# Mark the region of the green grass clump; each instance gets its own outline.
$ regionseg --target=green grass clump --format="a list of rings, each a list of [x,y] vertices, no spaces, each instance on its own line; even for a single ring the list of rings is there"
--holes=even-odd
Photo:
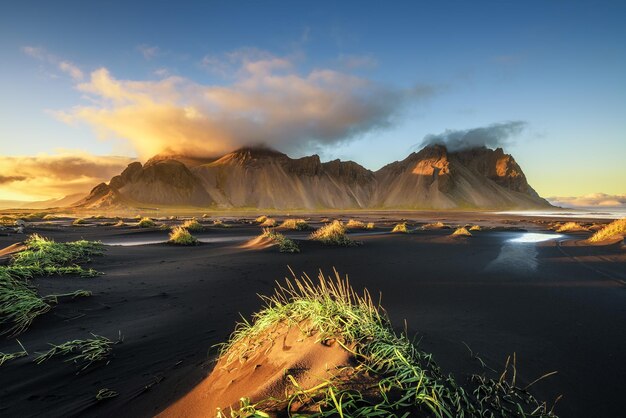
[[[141,228],[151,228],[156,227],[156,224],[151,218],[147,217],[143,217],[138,221],[137,226]]]
[[[310,225],[303,219],[296,219],[290,218],[292,219],[287,219],[283,221],[279,228],[295,230],[301,231],[308,230],[312,229]]]
[[[352,240],[346,236],[346,227],[341,221],[335,220],[334,221],[320,228],[312,233],[309,238],[312,240],[319,241],[326,245],[345,246],[354,246],[359,244],[357,242]]]
[[[406,222],[402,222],[395,225],[391,232],[394,233],[409,233]]]
[[[28,356],[28,353],[24,347],[19,340],[16,340],[22,349],[22,350],[17,352],[11,353],[4,353],[0,352],[0,366],[9,361],[11,361],[15,359],[23,357]]]
[[[178,245],[198,245],[198,240],[194,237],[191,234],[187,229],[181,226],[175,226],[169,236],[169,240],[168,243]]]
[[[264,228],[263,231],[262,236],[270,239],[278,244],[280,252],[289,253],[296,253],[300,252],[298,245],[292,240],[277,232],[269,228]]]
[[[5,329],[0,334],[16,335],[26,330],[36,317],[47,312],[63,297],[78,297],[91,296],[90,292],[82,290],[70,293],[57,295],[40,296],[28,280],[38,277],[54,275],[78,275],[84,277],[93,277],[101,274],[95,270],[82,268],[78,263],[88,262],[92,256],[103,254],[102,245],[98,242],[92,242],[84,240],[66,243],[57,243],[52,240],[33,234],[25,242],[26,250],[14,254],[8,266],[0,266],[0,323]]]
[[[61,356],[71,356],[64,361],[74,363],[81,371],[86,369],[95,363],[101,362],[108,359],[112,351],[113,345],[122,342],[121,334],[118,341],[114,341],[102,336],[91,334],[94,338],[90,339],[69,341],[59,345],[49,344],[52,348],[38,356],[35,361],[38,365],[54,357]]]
[[[51,305],[43,298],[39,296],[37,292],[23,281],[10,276],[4,270],[0,270],[0,323],[4,329],[0,334],[7,334],[10,336],[18,335],[24,331],[31,325],[35,318],[47,312],[51,309]]]
[[[85,219],[81,218],[76,218],[72,223],[72,225],[77,226],[86,224],[86,223]]]
[[[204,226],[200,223],[194,218],[192,219],[186,220],[181,226],[181,227],[186,229],[186,230],[195,232],[204,230]]]
[[[463,227],[458,227],[452,234],[452,236],[468,236],[466,237],[472,236],[471,232],[469,232],[467,228]]]
[[[599,242],[618,236],[622,236],[626,235],[626,218],[621,218],[623,219],[616,220],[607,225],[592,235],[589,239],[590,242]]]
[[[270,413],[279,415],[302,411],[316,411],[314,417],[375,417],[410,416],[448,418],[459,417],[555,417],[552,411],[529,394],[526,389],[544,376],[522,389],[516,387],[514,361],[512,371],[508,361],[504,372],[498,380],[475,374],[472,379],[474,387],[466,389],[458,385],[453,377],[442,374],[431,355],[422,351],[404,334],[396,334],[385,311],[373,302],[367,290],[358,295],[351,287],[347,278],[342,279],[335,270],[335,278],[325,278],[321,272],[317,284],[306,275],[299,279],[295,277],[279,287],[272,297],[261,297],[265,306],[248,321],[238,324],[229,341],[221,346],[220,358],[228,364],[236,361],[244,362],[263,345],[277,343],[281,336],[272,336],[272,331],[283,325],[301,330],[303,336],[315,335],[317,343],[322,344],[326,341],[334,341],[351,354],[353,363],[338,370],[322,383],[312,388],[302,388],[298,383],[298,376],[285,371],[286,386],[280,398],[261,399],[253,403],[241,393],[240,408],[231,411],[231,417],[268,417]],[[218,417],[227,417],[218,411]]]
[[[32,234],[25,242],[27,250],[16,253],[12,258],[11,263],[11,267],[30,267],[38,269],[68,267],[76,267],[78,263],[90,262],[92,256],[98,256],[103,254],[103,245],[99,242],[81,240],[73,242],[63,243],[58,243],[51,239],[45,238],[37,234]]]

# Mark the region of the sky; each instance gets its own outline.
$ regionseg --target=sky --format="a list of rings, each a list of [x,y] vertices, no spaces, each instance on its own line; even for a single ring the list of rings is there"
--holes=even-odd
[[[84,191],[120,172],[131,160],[143,161],[160,152],[211,156],[261,142],[295,157],[318,153],[323,160],[353,160],[372,170],[402,158],[435,138],[457,147],[466,140],[475,145],[501,146],[519,162],[529,181],[541,196],[582,196],[601,193],[609,197],[626,193],[626,2],[527,1],[351,2],[259,1],[147,2],[5,1],[0,6],[0,199],[41,200]]]

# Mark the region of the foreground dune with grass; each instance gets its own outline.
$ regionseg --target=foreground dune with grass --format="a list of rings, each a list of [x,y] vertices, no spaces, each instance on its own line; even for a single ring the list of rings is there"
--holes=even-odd
[[[443,375],[430,355],[420,350],[406,335],[395,332],[385,311],[373,302],[368,292],[357,294],[336,271],[334,278],[325,278],[321,272],[316,283],[305,275],[299,279],[294,278],[279,286],[272,297],[262,297],[266,306],[249,321],[238,324],[229,341],[223,345],[213,372],[190,392],[161,413],[159,417],[225,417],[306,416],[375,417],[403,416],[432,417],[509,416],[555,416],[526,391],[518,388],[506,380],[508,369],[496,380],[477,375],[474,395],[457,384],[453,377]]]
[[[592,243],[597,243],[614,239],[624,238],[626,234],[626,218],[622,218],[614,221],[596,232],[587,240]]]

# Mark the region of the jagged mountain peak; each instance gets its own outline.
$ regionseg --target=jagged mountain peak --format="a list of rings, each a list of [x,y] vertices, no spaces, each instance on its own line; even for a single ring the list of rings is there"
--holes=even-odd
[[[145,205],[212,206],[225,208],[248,207],[285,209],[414,208],[446,209],[453,208],[530,208],[550,205],[530,187],[516,160],[500,148],[494,150],[483,147],[451,152],[443,145],[429,145],[423,149],[373,172],[352,161],[337,160],[322,162],[317,154],[296,159],[267,147],[259,146],[242,148],[203,164],[198,164],[199,159],[186,157],[182,159],[169,155],[156,156],[142,165],[137,162],[131,164],[119,175],[112,178],[109,184],[98,185],[83,203],[88,205],[90,200],[106,204],[113,202],[140,202]]]

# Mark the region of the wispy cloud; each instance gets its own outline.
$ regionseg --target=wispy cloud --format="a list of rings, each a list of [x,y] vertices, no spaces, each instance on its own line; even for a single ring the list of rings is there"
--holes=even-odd
[[[71,194],[89,191],[96,184],[103,181],[107,181],[113,176],[119,173],[133,160],[129,157],[107,156],[95,156],[79,151],[67,151],[57,155],[41,154],[34,156],[0,156],[0,199],[30,199],[60,197]]]
[[[342,54],[338,56],[338,61],[341,67],[348,70],[361,69],[369,69],[374,68],[378,66],[378,60],[370,55],[356,55]]]
[[[546,198],[554,205],[566,207],[591,207],[595,206],[606,207],[619,207],[626,206],[626,194],[618,195],[611,195],[603,193],[595,193],[587,195],[579,196],[560,197],[554,196]]]
[[[447,130],[440,134],[428,134],[419,145],[419,147],[438,144],[444,145],[451,151],[455,151],[485,146],[491,148],[502,147],[510,145],[512,139],[523,131],[527,127],[527,123],[523,121],[510,121],[501,123],[495,123],[487,126],[463,130]]]
[[[150,60],[156,57],[161,54],[161,49],[157,46],[152,46],[144,44],[142,44],[137,46],[137,50],[143,55],[146,60]]]
[[[298,71],[295,58],[279,57],[263,51],[250,49],[233,51],[221,59],[213,57],[204,59],[205,63],[233,75],[225,85],[203,85],[184,78],[171,76],[158,81],[119,80],[104,68],[92,72],[88,82],[78,84],[77,88],[92,98],[96,105],[80,106],[56,114],[67,122],[83,121],[93,126],[101,135],[128,139],[141,156],[147,157],[167,150],[178,153],[211,154],[228,151],[239,146],[262,143],[287,151],[303,151],[351,140],[362,133],[389,126],[392,119],[407,105],[432,95],[434,90],[426,85],[403,89],[392,87],[346,73],[327,69],[317,69],[304,73]]]
[[[21,50],[26,54],[38,60],[46,62],[54,66],[59,70],[69,75],[73,80],[78,81],[82,80],[84,76],[82,71],[78,66],[67,60],[64,60],[48,52],[44,49],[40,47],[24,46]]]

